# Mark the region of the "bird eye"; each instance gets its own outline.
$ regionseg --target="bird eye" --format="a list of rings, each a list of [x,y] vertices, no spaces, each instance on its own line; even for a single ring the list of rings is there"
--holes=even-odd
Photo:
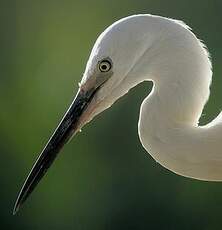
[[[110,61],[108,60],[102,60],[99,64],[99,70],[102,72],[107,72],[111,69],[112,65]]]

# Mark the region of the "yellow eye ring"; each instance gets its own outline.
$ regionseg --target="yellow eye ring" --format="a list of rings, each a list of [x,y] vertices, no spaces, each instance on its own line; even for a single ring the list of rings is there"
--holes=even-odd
[[[99,64],[99,70],[102,72],[108,72],[112,67],[112,65],[110,61],[108,60],[102,60]]]

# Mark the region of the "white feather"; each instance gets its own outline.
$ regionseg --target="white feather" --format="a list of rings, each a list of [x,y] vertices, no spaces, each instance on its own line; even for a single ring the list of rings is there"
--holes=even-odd
[[[162,165],[177,174],[202,180],[211,180],[215,181],[222,180],[222,117],[221,113],[214,121],[203,127],[197,126],[203,109],[209,97],[212,74],[210,56],[205,45],[200,41],[186,24],[180,21],[153,15],[135,15],[119,20],[105,30],[99,37],[91,53],[82,82],[86,82],[91,76],[95,68],[97,61],[104,57],[110,57],[113,61],[113,75],[103,86],[97,93],[96,97],[99,102],[97,107],[92,115],[91,119],[97,114],[109,107],[119,98],[125,94],[133,87],[143,81],[153,81],[153,90],[144,100],[141,106],[138,128],[141,142],[144,147],[153,158]]]

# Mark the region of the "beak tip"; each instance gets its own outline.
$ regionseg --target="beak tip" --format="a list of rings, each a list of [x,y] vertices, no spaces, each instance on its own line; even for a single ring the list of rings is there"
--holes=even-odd
[[[20,208],[21,204],[22,203],[17,200],[19,199],[17,199],[14,206],[13,211],[13,215],[16,215]]]
[[[13,215],[17,215],[16,214],[19,210],[19,206],[16,204],[14,207],[13,211]]]

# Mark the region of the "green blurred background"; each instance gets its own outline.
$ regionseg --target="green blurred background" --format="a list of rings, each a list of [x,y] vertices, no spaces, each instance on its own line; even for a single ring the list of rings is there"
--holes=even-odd
[[[0,54],[0,131],[0,229],[82,229],[98,230],[115,229],[202,229],[214,230],[222,228],[222,183],[202,182],[177,176],[155,163],[142,147],[137,134],[137,126],[140,104],[145,96],[150,92],[151,84],[146,83],[135,88],[126,96],[120,100],[110,109],[99,116],[92,122],[65,147],[56,162],[20,211],[17,216],[12,216],[13,205],[18,192],[34,161],[71,101],[76,91],[92,46],[98,35],[109,25],[118,19],[135,13],[151,13],[184,20],[207,45],[213,58],[214,77],[212,87],[212,93],[201,121],[203,125],[219,113],[222,103],[222,26],[222,0],[185,1],[171,0],[112,0],[82,1],[66,0],[62,1],[54,0],[35,1],[23,0],[16,1],[6,0],[0,2]]]

